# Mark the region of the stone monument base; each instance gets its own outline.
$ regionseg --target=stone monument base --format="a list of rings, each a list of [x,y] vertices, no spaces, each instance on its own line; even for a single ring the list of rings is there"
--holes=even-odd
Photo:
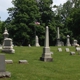
[[[52,62],[53,60],[53,58],[46,58],[40,57],[40,60],[43,61],[48,62]]]
[[[2,52],[9,53],[15,53],[15,50],[13,49],[2,49]]]
[[[40,45],[38,43],[34,46],[39,47],[40,47]]]
[[[0,78],[9,77],[11,77],[11,73],[7,71],[5,72],[0,72]]]

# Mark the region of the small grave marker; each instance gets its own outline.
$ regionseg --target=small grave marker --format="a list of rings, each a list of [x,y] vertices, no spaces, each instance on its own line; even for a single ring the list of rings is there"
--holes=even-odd
[[[62,48],[58,48],[58,51],[61,52],[62,52]]]
[[[20,65],[21,64],[25,64],[29,62],[26,60],[19,60]]]
[[[76,47],[76,51],[80,51],[80,47]]]
[[[5,63],[8,64],[13,64],[13,60],[5,60]]]
[[[70,52],[70,49],[68,48],[66,48],[66,52]]]
[[[76,52],[72,51],[71,50],[70,55],[75,55],[75,53]]]

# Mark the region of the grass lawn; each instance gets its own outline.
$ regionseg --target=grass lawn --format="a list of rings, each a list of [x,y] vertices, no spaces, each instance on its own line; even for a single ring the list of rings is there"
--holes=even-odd
[[[59,52],[57,51],[58,47],[50,47],[51,51],[55,54],[52,54],[53,60],[53,62],[44,62],[39,60],[41,56],[43,51],[43,47],[14,47],[15,51],[15,53],[13,54],[7,54],[5,53],[6,60],[7,59],[11,59],[13,60],[13,64],[6,64],[6,71],[12,72],[11,73],[11,78],[0,78],[0,80],[80,80],[80,54],[79,56],[77,51],[75,55],[70,55],[70,53],[65,51],[65,48],[67,47],[62,47],[63,51],[61,52]],[[20,60],[27,60],[28,62],[28,64],[19,64],[18,61]],[[70,47],[68,48],[72,51],[75,51],[75,47]]]

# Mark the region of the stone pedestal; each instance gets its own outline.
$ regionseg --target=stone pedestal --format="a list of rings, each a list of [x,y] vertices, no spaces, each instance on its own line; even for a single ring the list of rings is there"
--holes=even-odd
[[[11,73],[7,71],[6,72],[5,61],[5,55],[4,54],[0,54],[0,78],[5,77],[11,77]]]
[[[66,46],[71,46],[70,41],[69,37],[70,38],[69,34],[68,36],[67,34],[67,39]]]
[[[43,49],[43,53],[41,58],[40,56],[40,60],[42,61],[46,61],[44,62],[48,61],[51,62],[49,61],[53,61],[53,59],[52,59],[50,50],[49,43],[49,33],[48,26],[46,26],[46,27],[45,40],[45,45]]]
[[[12,39],[10,38],[5,38],[3,43],[2,52],[9,53],[15,53],[15,49],[14,51],[13,46]]]
[[[60,39],[57,39],[56,47],[57,46],[61,46],[61,42]]]
[[[35,42],[35,46],[38,47],[40,46],[39,43],[38,35],[37,37],[36,35]]]

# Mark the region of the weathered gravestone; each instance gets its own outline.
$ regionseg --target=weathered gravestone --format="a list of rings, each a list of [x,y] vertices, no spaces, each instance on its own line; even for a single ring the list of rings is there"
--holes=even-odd
[[[13,60],[5,60],[5,63],[8,64],[13,64]]]
[[[0,54],[0,78],[5,77],[11,77],[11,73],[7,71],[6,72],[5,60],[5,55],[4,54]]]
[[[80,47],[76,47],[76,50],[80,56]]]
[[[70,41],[69,37],[70,38],[69,34],[68,36],[67,34],[67,39],[66,46],[71,46]]]
[[[78,47],[79,45],[77,40],[75,40],[77,39],[73,40],[73,42],[72,46]]]
[[[26,60],[19,60],[20,65],[21,64],[25,64],[29,62]]]
[[[75,55],[75,53],[76,52],[72,51],[71,50],[70,55]]]
[[[37,35],[35,41],[35,46],[37,47],[41,46],[39,44],[39,40]]]
[[[60,36],[59,31],[59,27],[57,27],[57,41],[56,46],[61,46]]]
[[[49,45],[49,30],[47,25],[46,27],[45,40],[45,45],[44,45],[42,57],[40,57],[41,62],[42,61],[46,61],[44,62],[49,61],[53,61],[52,56],[51,58],[51,53]]]
[[[70,49],[68,48],[64,49],[67,51],[65,52],[70,52]]]
[[[3,43],[2,52],[9,53],[15,53],[15,49],[14,51],[13,46],[12,39],[10,38],[5,38]]]
[[[79,51],[80,53],[80,47],[76,47],[76,51]]]
[[[30,43],[28,46],[29,47],[31,47]]]
[[[58,48],[58,51],[61,52],[62,52],[62,48]]]

